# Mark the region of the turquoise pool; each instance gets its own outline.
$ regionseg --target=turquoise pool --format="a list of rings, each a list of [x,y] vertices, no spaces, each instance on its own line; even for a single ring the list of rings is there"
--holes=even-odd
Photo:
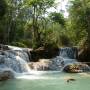
[[[34,75],[26,75],[18,76],[16,80],[11,80],[0,82],[0,90],[90,90],[90,77],[89,72],[87,75],[86,73],[80,74],[70,74],[58,72],[39,72]],[[69,78],[73,78],[76,80],[74,81],[67,82],[68,77]]]

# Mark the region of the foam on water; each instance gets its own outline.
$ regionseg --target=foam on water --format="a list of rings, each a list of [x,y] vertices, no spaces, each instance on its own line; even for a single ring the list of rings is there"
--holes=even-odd
[[[38,79],[57,79],[53,77],[48,77],[47,75],[57,74],[61,72],[59,71],[29,71],[31,72],[21,74],[19,73],[16,74],[16,79],[26,79],[30,80],[31,78],[31,80]]]

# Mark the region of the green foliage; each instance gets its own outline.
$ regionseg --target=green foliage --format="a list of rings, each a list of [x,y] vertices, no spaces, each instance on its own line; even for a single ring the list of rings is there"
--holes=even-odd
[[[69,37],[66,35],[61,35],[60,38],[60,42],[61,46],[72,46],[72,44]]]
[[[54,2],[54,0],[25,0],[26,5],[29,5],[30,7],[30,5],[34,7],[34,6],[38,8],[43,10],[44,9],[51,8],[49,7],[53,6]]]
[[[6,0],[0,0],[0,17],[4,16],[4,15],[6,12],[7,5],[5,1]]]
[[[10,44],[18,46],[26,47],[32,47],[37,48],[41,46],[51,45],[56,46],[58,46],[60,41],[60,36],[62,33],[63,32],[65,33],[64,27],[65,23],[65,20],[62,14],[60,13],[55,12],[51,14],[51,15],[50,19],[49,16],[45,17],[44,15],[47,13],[47,9],[52,8],[54,4],[54,0],[24,0],[24,2],[20,1],[19,0],[19,4],[16,0],[15,2],[11,0],[7,0],[7,4],[8,6],[7,11],[5,15],[4,20],[1,21],[0,32],[1,36],[0,34],[1,43],[5,42],[6,44]]]
[[[65,21],[63,15],[61,13],[53,12],[54,13],[50,13],[50,16],[51,20],[55,22],[55,23],[59,23],[62,27],[63,26],[65,25]]]
[[[88,0],[74,0],[71,2],[68,12],[69,10],[69,16],[66,20],[61,12],[53,12],[48,15],[47,13],[47,9],[49,9],[52,7],[54,7],[55,2],[54,2],[55,0],[16,0],[15,1],[11,0],[0,0],[0,17],[4,17],[0,20],[0,43],[16,45],[16,46],[29,47],[37,48],[43,46],[54,46],[52,47],[62,46],[81,45],[81,42],[84,42],[84,39],[89,41],[90,37],[90,1]]]
[[[29,39],[25,39],[18,41],[22,43],[29,48],[33,47],[32,46],[32,41]]]
[[[24,44],[20,42],[12,42],[11,45],[21,47],[25,48],[28,47]]]
[[[32,28],[31,26],[32,32],[31,31],[32,34],[33,46],[36,47],[36,48],[41,46],[42,45],[41,41],[42,43],[41,38],[42,35],[40,34],[42,34],[41,31],[40,32],[42,25],[41,27],[42,23],[41,24],[38,22],[42,22],[43,19],[45,19],[44,14],[46,14],[46,10],[51,7],[53,6],[54,2],[54,0],[26,0],[25,2],[26,6],[31,8],[32,10]],[[45,29],[44,27],[43,30]]]
[[[90,44],[90,19],[89,21],[90,17],[90,1],[88,0],[73,0],[75,1],[71,2],[72,4],[69,10],[70,14],[69,20],[71,21],[71,28],[74,33],[74,36],[76,37],[74,37],[77,44],[81,41],[82,41],[83,38],[87,38],[89,41]]]

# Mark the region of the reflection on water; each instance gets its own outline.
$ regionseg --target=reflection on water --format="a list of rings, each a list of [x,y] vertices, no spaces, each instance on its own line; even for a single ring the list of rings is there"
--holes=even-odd
[[[19,76],[19,74],[16,80],[9,80],[4,82],[0,82],[0,90],[89,90],[90,86],[90,76],[88,72],[88,74],[84,73],[80,74],[71,74],[56,72],[36,72],[39,74],[33,75],[25,75]],[[74,78],[75,80],[76,81],[72,81],[68,83],[66,80],[69,78]],[[34,73],[36,73],[35,71]]]

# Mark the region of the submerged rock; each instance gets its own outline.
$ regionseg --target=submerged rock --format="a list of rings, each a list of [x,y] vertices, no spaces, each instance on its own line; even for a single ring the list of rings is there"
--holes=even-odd
[[[0,70],[0,81],[4,81],[10,79],[14,79],[15,77],[14,78],[14,73],[10,70]]]

